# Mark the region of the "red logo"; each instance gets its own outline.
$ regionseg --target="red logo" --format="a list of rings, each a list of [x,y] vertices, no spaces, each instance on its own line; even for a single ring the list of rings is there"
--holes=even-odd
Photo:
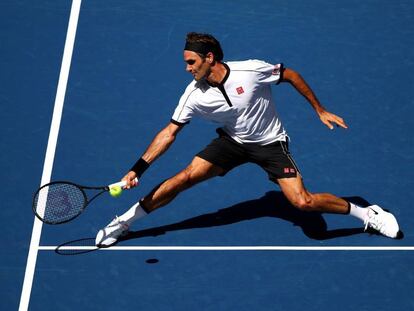
[[[236,90],[239,96],[240,95],[244,93],[244,92],[243,88],[241,86],[237,88],[236,89]]]
[[[272,71],[272,75],[278,75],[280,74],[281,66],[282,65],[278,64],[274,66],[274,70]]]
[[[284,173],[288,174],[291,173],[295,173],[295,169],[293,168],[284,168]]]

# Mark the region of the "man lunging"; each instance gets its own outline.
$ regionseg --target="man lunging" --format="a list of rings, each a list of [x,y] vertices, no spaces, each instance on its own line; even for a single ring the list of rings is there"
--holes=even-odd
[[[392,239],[398,237],[399,227],[397,221],[393,215],[376,205],[363,208],[329,193],[311,193],[305,187],[301,175],[288,149],[289,138],[277,114],[271,90],[271,84],[289,83],[310,103],[323,123],[332,130],[335,125],[347,129],[343,119],[327,111],[320,103],[311,89],[298,73],[280,63],[275,65],[258,60],[223,62],[223,52],[219,42],[210,34],[188,33],[184,50],[184,59],[187,71],[193,75],[194,79],[187,87],[179,102],[168,125],[157,134],[145,152],[123,179],[127,181],[127,188],[136,187],[135,177],[140,178],[147,168],[171,146],[180,131],[195,115],[222,125],[217,131],[218,137],[196,155],[190,164],[176,175],[164,181],[122,215],[97,233],[96,244],[103,247],[113,245],[119,237],[127,232],[134,221],[167,204],[181,192],[200,182],[216,176],[223,176],[232,169],[245,163],[255,163],[267,172],[269,179],[278,185],[292,205],[302,210],[351,215],[361,220],[367,228],[371,228]]]

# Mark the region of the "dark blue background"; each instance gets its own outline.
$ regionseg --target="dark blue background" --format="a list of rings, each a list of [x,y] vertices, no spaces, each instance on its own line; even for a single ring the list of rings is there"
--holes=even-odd
[[[362,224],[353,218],[333,215],[311,216],[289,210],[280,198],[279,190],[256,166],[246,165],[221,178],[210,180],[181,195],[169,205],[134,225],[135,236],[119,245],[206,245],[407,246],[413,246],[412,188],[413,184],[413,92],[414,3],[410,1],[353,0],[345,1],[192,1],[83,1],[80,16],[53,172],[53,179],[66,179],[85,184],[105,184],[118,180],[141,154],[157,132],[167,124],[182,92],[192,77],[184,71],[182,55],[185,34],[190,31],[211,32],[221,41],[227,61],[256,58],[275,63],[280,62],[300,72],[313,88],[323,105],[346,120],[350,129],[330,131],[321,124],[309,105],[288,84],[273,87],[278,110],[292,140],[291,150],[310,191],[331,192],[341,196],[357,196],[390,209],[396,215],[405,234],[404,240],[394,240],[342,229],[360,228]],[[338,252],[316,251],[231,252],[215,251],[185,252],[161,251],[95,252],[74,256],[61,256],[49,251],[41,251],[38,257],[30,310],[117,309],[164,310],[351,310],[385,310],[414,308],[414,300],[410,294],[414,278],[411,252]],[[0,261],[1,309],[10,310],[18,307],[34,217],[30,210],[32,193],[39,186],[70,11],[71,1],[0,1],[0,78],[1,170],[3,179],[1,216],[5,241]],[[184,167],[215,135],[214,125],[195,119],[180,135],[173,147],[149,169],[140,187],[115,200],[105,197],[96,202],[78,219],[66,225],[43,227],[41,245],[57,245],[77,239],[90,238],[116,214],[120,214],[155,185]],[[315,229],[327,229],[325,235],[315,235]],[[158,258],[158,264],[146,264],[148,258]],[[151,231],[139,230],[174,225]]]

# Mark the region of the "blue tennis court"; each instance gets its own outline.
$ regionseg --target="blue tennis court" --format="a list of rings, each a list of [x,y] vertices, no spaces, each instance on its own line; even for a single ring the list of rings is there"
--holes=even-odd
[[[413,199],[413,138],[414,2],[409,0],[293,1],[136,1],[25,0],[21,1],[0,1],[0,36],[1,168],[3,180],[1,216],[5,241],[0,262],[1,290],[1,310],[238,310],[410,310],[414,308],[413,287],[414,216],[411,206]],[[290,149],[311,192],[329,192],[365,204],[378,204],[392,211],[398,220],[405,238],[396,240],[364,233],[360,222],[351,217],[301,212],[293,208],[261,169],[253,165],[245,165],[220,178],[211,179],[181,194],[170,204],[134,224],[132,232],[114,247],[97,251],[93,246],[96,232],[146,194],[160,182],[184,168],[199,151],[214,138],[216,125],[197,119],[183,129],[171,149],[147,170],[139,186],[116,199],[106,195],[95,202],[75,221],[59,226],[47,226],[35,221],[31,208],[33,192],[46,180],[68,180],[87,185],[105,185],[119,180],[142,153],[157,132],[168,123],[180,97],[192,77],[185,71],[182,53],[186,33],[191,31],[208,32],[220,39],[226,60],[261,59],[273,63],[281,62],[301,73],[327,109],[343,117],[349,126],[348,130],[327,130],[309,105],[291,86],[284,84],[273,87],[277,108],[291,139]]]

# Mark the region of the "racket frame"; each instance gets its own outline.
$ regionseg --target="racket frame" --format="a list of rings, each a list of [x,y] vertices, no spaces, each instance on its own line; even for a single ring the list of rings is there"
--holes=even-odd
[[[73,220],[80,215],[93,200],[102,194],[109,191],[113,187],[118,186],[123,187],[127,184],[124,180],[107,186],[94,187],[81,185],[68,181],[53,181],[42,186],[34,193],[32,203],[32,209],[36,217],[44,223],[48,224],[53,225],[63,224]],[[75,187],[82,193],[84,201],[83,206],[79,209],[78,213],[75,214],[71,217],[62,221],[56,221],[52,222],[44,219],[44,216],[40,215],[37,210],[37,205],[36,198],[42,189],[49,187],[56,184],[65,184],[70,185]],[[86,190],[102,190],[95,194],[89,199],[85,191]],[[45,206],[46,208],[48,192],[44,194],[46,197]],[[135,179],[136,183],[139,179]]]

